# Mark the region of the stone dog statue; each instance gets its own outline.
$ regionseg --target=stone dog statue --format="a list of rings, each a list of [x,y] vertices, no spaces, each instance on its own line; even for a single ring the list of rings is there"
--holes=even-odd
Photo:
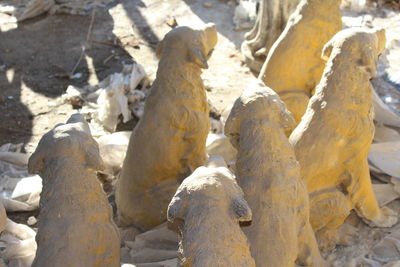
[[[29,160],[28,168],[30,173],[39,174],[43,180],[43,188],[40,200],[40,214],[36,239],[38,247],[32,267],[75,266],[120,266],[120,246],[119,233],[113,221],[112,210],[95,172],[101,168],[103,163],[99,153],[98,145],[92,137],[87,123],[80,114],[75,114],[64,124],[59,124],[43,136]]]
[[[324,69],[325,63],[321,58],[322,48],[336,33],[342,29],[341,15],[339,7],[342,0],[302,0],[297,7],[289,19],[285,29],[271,48],[261,70],[259,77],[270,88],[277,92],[295,118],[297,125],[306,109],[309,99],[312,95],[314,90],[320,79]]]
[[[255,263],[250,253],[247,238],[240,229],[239,222],[244,222],[251,221],[252,213],[244,197],[243,192],[237,184],[234,177],[227,168],[223,167],[214,168],[198,167],[193,174],[185,179],[180,186],[171,201],[168,208],[168,220],[173,223],[178,225],[180,232],[180,248],[179,250],[180,266],[205,267],[255,267]]]
[[[360,28],[351,28],[342,31],[335,35],[325,46],[323,50],[323,57],[327,60],[326,67],[315,94],[311,99],[306,112],[300,123],[290,136],[290,142],[294,146],[297,158],[301,166],[301,173],[310,194],[311,212],[310,221],[315,231],[321,248],[328,250],[335,247],[337,228],[342,224],[352,208],[370,225],[381,227],[390,227],[398,221],[394,212],[387,208],[379,208],[372,188],[367,159],[367,155],[374,135],[372,92],[373,88],[370,82],[371,77],[376,74],[376,63],[379,55],[385,47],[385,34],[383,30],[368,30]]]
[[[294,151],[285,134],[285,130],[292,130],[295,124],[295,120],[277,94],[271,89],[264,86],[261,82],[245,90],[241,96],[235,102],[225,126],[225,134],[229,137],[232,144],[238,151],[236,166],[237,172],[237,179],[253,212],[253,219],[251,225],[242,228],[249,240],[251,253],[258,267],[266,266],[271,267],[280,266],[289,267],[298,265],[319,267],[328,266],[321,256],[318,247],[312,228],[309,222],[309,203],[307,189],[300,176],[300,166],[296,160]]]
[[[116,200],[119,223],[123,226],[131,225],[142,230],[147,230],[165,221],[168,204],[182,180],[198,167],[204,165],[206,161],[205,143],[210,128],[209,115],[206,93],[201,77],[202,69],[208,68],[207,60],[217,42],[217,32],[214,24],[207,24],[204,29],[196,30],[186,27],[178,27],[170,31],[160,43],[157,50],[160,60],[156,77],[146,102],[143,116],[132,133],[125,159],[116,189]]]

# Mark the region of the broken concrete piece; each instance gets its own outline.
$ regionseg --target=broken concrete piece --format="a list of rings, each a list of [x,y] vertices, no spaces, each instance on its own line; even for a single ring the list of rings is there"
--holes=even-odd
[[[35,240],[36,232],[28,226],[22,224],[18,224],[14,222],[7,218],[6,226],[0,236],[0,241],[2,248],[0,254],[1,259],[5,260],[9,264],[6,266],[30,267],[34,259],[37,246]]]
[[[302,0],[290,17],[285,29],[273,45],[270,50],[262,68],[259,77],[269,87],[279,94],[280,98],[284,101],[289,110],[293,115],[298,124],[307,107],[308,102],[316,86],[320,80],[325,66],[325,62],[321,57],[322,49],[327,42],[342,28],[341,15],[339,7],[342,0]]]
[[[83,88],[77,88],[73,86],[68,86],[66,93],[62,95],[62,100],[74,106],[82,107],[80,113],[84,114],[88,117],[93,118],[91,122],[91,126],[95,126],[96,131],[92,131],[93,136],[103,135],[107,133],[114,132],[122,114],[122,122],[127,123],[132,117],[132,112],[136,117],[140,118],[142,111],[142,107],[146,96],[149,80],[142,66],[135,62],[132,64],[123,65],[122,73],[115,73],[110,75],[95,86],[87,86]],[[101,134],[95,133],[98,129]]]
[[[388,107],[379,97],[375,91],[373,91],[373,103],[375,112],[374,113],[374,120],[380,123],[382,123],[391,126],[400,127],[400,116],[399,116]]]
[[[97,178],[95,171],[102,167],[102,161],[97,144],[90,134],[89,126],[80,114],[75,114],[64,124],[59,124],[43,136],[29,160],[29,172],[40,174],[43,179],[43,190],[41,194],[37,240],[38,248],[32,267],[61,266],[119,266],[120,254],[120,244],[118,232],[112,217],[112,210]]]
[[[262,0],[256,20],[255,24],[251,30],[246,34],[245,39],[246,39],[243,43],[241,48],[245,63],[246,63],[249,68],[258,73],[260,70],[271,47],[278,38],[284,29],[289,18],[289,17],[296,8],[300,0]]]
[[[30,155],[22,153],[14,152],[0,152],[0,161],[4,161],[15,165],[22,166],[26,166],[28,162],[29,156]]]
[[[400,231],[395,231],[381,240],[381,241],[372,248],[371,257],[375,260],[380,262],[381,263],[387,263],[389,262],[398,260],[400,257],[399,246],[400,248]]]
[[[160,43],[157,52],[161,58],[159,64],[157,75],[146,102],[144,114],[134,130],[131,137],[126,156],[116,188],[116,200],[119,223],[124,226],[132,225],[142,230],[148,230],[166,220],[166,212],[168,204],[182,180],[196,168],[203,165],[206,161],[205,143],[210,128],[209,111],[205,89],[200,75],[203,69],[208,68],[207,61],[217,41],[217,32],[214,24],[207,24],[204,29],[194,30],[188,27],[178,27],[170,31]]]
[[[131,249],[130,254],[132,260],[135,264],[142,263],[149,263],[156,262],[177,258],[178,242],[178,238],[177,234],[168,228],[167,223],[165,223],[157,227],[144,233],[140,234],[136,236],[134,242],[128,247]]]
[[[400,178],[400,141],[391,142],[379,143],[372,144],[370,150],[368,154],[368,160],[375,166],[382,171],[387,174],[395,177]]]
[[[1,179],[0,183],[0,187],[2,192],[2,196],[0,197],[0,201],[7,211],[11,212],[24,211],[31,211],[35,210],[39,208],[40,193],[42,192],[42,179],[37,175],[34,176],[21,178],[5,178]]]
[[[255,260],[257,266],[294,266],[298,265],[321,267],[327,265],[321,257],[315,237],[309,221],[309,206],[307,189],[300,176],[300,166],[296,160],[294,151],[284,133],[287,128],[292,128],[295,122],[293,117],[275,92],[261,83],[247,89],[236,101],[225,125],[225,134],[230,137],[231,144],[238,150],[236,166],[238,181],[253,212],[253,219],[251,225],[242,228],[249,240],[251,253]]]
[[[21,21],[35,17],[47,12],[55,5],[55,0],[31,0],[26,8],[22,14],[18,17],[18,21]]]
[[[101,91],[97,100],[97,103],[100,108],[96,118],[98,121],[102,123],[105,129],[111,132],[115,131],[118,121],[118,117],[121,113],[123,117],[123,122],[125,123],[131,119],[131,112],[128,107],[128,99],[125,94],[124,83],[124,75],[120,73],[116,73],[110,76],[110,82],[109,86]]]
[[[252,28],[256,19],[257,5],[257,0],[246,1],[240,0],[238,4],[235,8],[233,20],[233,22],[235,26],[234,30],[239,31]]]
[[[10,212],[25,211],[31,211],[36,210],[39,206],[40,195],[42,188],[42,179],[37,175],[32,176],[28,172],[27,167],[29,156],[28,154],[20,153],[21,146],[13,144],[5,144],[0,147],[0,201],[6,210]]]
[[[383,207],[393,201],[399,198],[400,198],[400,194],[395,191],[395,186],[391,184],[373,184],[372,187],[377,200],[380,207]]]
[[[396,141],[400,141],[400,134],[398,131],[391,128],[387,127],[383,125],[375,124],[375,128],[374,141],[378,143]]]
[[[237,185],[233,174],[227,169],[222,167],[216,168],[199,167],[188,177],[181,184],[171,201],[168,207],[168,221],[178,224],[181,239],[180,243],[179,256],[181,262],[181,266],[191,266],[195,267],[212,266],[229,266],[233,267],[252,266],[256,267],[252,257],[251,257],[247,239],[239,227],[239,222],[247,222],[251,221],[252,214],[249,206],[244,198],[243,190]]]
[[[130,131],[122,131],[111,134],[102,136],[99,138],[97,140],[99,147],[100,154],[104,164],[104,169],[101,171],[109,174],[117,174],[120,170],[125,157],[126,152],[129,142],[130,137],[132,132]]]
[[[371,30],[359,28],[351,28],[342,31],[335,35],[324,47],[323,54],[327,60],[326,67],[315,94],[310,100],[307,110],[300,123],[290,136],[290,142],[294,146],[297,159],[301,166],[301,174],[306,183],[310,195],[311,211],[310,220],[321,247],[327,250],[334,248],[336,242],[335,235],[337,228],[342,224],[352,208],[370,225],[381,227],[390,227],[397,222],[397,215],[387,207],[380,209],[372,188],[367,158],[374,132],[372,96],[373,89],[370,80],[375,73],[378,56],[383,50],[385,46],[385,35],[384,30]]]
[[[237,153],[236,149],[232,146],[227,137],[223,134],[216,134],[210,133],[207,138],[206,145],[207,149],[207,153],[210,157],[213,156],[222,156],[225,161],[228,165],[233,165],[236,160]]]

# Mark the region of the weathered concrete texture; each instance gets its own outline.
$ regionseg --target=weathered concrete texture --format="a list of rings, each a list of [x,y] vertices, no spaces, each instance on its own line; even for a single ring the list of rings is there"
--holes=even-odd
[[[0,233],[4,231],[6,227],[7,223],[7,216],[6,211],[2,203],[0,203]]]
[[[258,73],[261,69],[269,50],[273,44],[278,38],[284,29],[290,16],[297,6],[300,0],[262,0],[254,27],[247,33],[241,47],[245,62],[249,68]]]
[[[120,225],[132,225],[142,230],[147,230],[165,221],[168,204],[182,180],[198,167],[204,165],[206,161],[205,143],[210,128],[209,115],[206,93],[201,77],[202,69],[208,68],[207,60],[217,42],[217,32],[214,25],[209,24],[204,29],[194,30],[188,27],[178,27],[169,32],[161,42],[157,50],[160,57],[157,75],[145,104],[144,114],[132,134],[123,166],[116,188],[116,201]]]
[[[383,50],[385,46],[385,34],[383,30],[377,31],[358,28],[351,28],[342,31],[335,35],[325,46],[323,50],[323,55],[327,62],[322,78],[316,89],[316,93],[311,99],[306,112],[300,123],[290,136],[290,142],[294,146],[297,158],[301,166],[301,173],[310,193],[311,213],[310,220],[319,240],[320,246],[325,249],[332,249],[335,245],[335,234],[337,229],[344,221],[352,208],[370,225],[381,227],[390,227],[398,221],[395,213],[387,208],[380,209],[372,189],[367,157],[374,133],[371,77],[375,75],[378,56]]]
[[[239,222],[247,222],[251,221],[252,215],[250,208],[244,198],[243,192],[237,184],[233,175],[229,170],[223,167],[215,168],[200,167],[190,176],[185,179],[179,187],[168,208],[168,220],[179,227],[181,240],[180,242],[179,257],[181,261],[181,266],[206,267],[241,267],[246,266],[251,267],[255,267],[255,263],[250,253],[247,238],[240,229]]]
[[[279,94],[279,95],[293,115],[298,124],[307,107],[308,101],[321,78],[326,63],[321,58],[322,47],[342,28],[341,15],[339,7],[342,0],[302,0],[291,16],[284,30],[270,50],[260,73],[259,78],[269,87]]]
[[[120,243],[118,230],[113,222],[112,210],[95,172],[102,167],[102,161],[96,141],[92,138],[88,125],[81,115],[75,114],[64,124],[59,124],[49,132],[44,135],[40,141],[36,150],[29,160],[29,171],[40,175],[43,180],[43,188],[40,201],[40,214],[36,239],[38,247],[32,267],[75,266],[119,266],[120,254]]]
[[[300,166],[296,160],[294,151],[285,134],[285,129],[292,129],[295,123],[294,119],[284,104],[273,90],[265,86],[260,82],[245,90],[241,97],[237,99],[225,125],[225,134],[229,136],[232,144],[238,149],[238,156],[236,164],[238,181],[253,212],[253,219],[251,225],[242,228],[249,240],[251,252],[257,266],[283,266],[288,267],[297,265],[321,267],[327,265],[320,254],[314,233],[309,222],[309,205],[307,189],[300,176]]]

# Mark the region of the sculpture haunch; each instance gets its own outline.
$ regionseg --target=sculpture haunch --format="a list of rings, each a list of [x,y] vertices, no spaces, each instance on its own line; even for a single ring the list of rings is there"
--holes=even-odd
[[[389,227],[396,223],[397,219],[394,213],[386,208],[379,208],[372,188],[368,165],[367,156],[374,133],[371,77],[375,74],[378,55],[383,51],[385,44],[385,34],[383,30],[377,31],[358,28],[351,28],[338,33],[326,44],[323,50],[323,55],[327,60],[326,67],[315,94],[311,99],[306,112],[300,123],[290,136],[290,141],[295,148],[296,156],[300,163],[302,175],[310,192],[311,213],[310,220],[322,247],[329,249],[334,248],[336,230],[341,225],[352,208],[371,225],[382,227]]]
[[[96,141],[92,138],[88,125],[80,115],[76,114],[69,119],[66,124],[59,124],[49,132],[42,137],[35,151],[30,158],[28,166],[30,173],[39,174],[43,180],[43,188],[40,200],[40,214],[36,239],[38,247],[32,267],[75,266],[120,266],[120,246],[119,233],[113,221],[112,209],[108,202],[100,183],[97,178],[95,171],[102,167],[102,161]]]
[[[285,130],[294,126],[294,120],[284,104],[273,90],[259,83],[251,88],[245,90],[241,97],[237,99],[226,122],[225,133],[229,137],[232,144],[238,151],[236,166],[238,184],[242,187],[253,214],[252,225],[242,228],[249,240],[251,253],[255,260],[257,266],[265,266],[269,267],[282,266],[288,267],[297,265],[321,267],[327,265],[321,257],[315,237],[309,221],[309,206],[307,189],[300,176],[300,169],[293,150],[285,134]]]
[[[223,167],[215,168],[199,167],[193,174],[185,179],[179,187],[168,208],[168,220],[178,225],[181,239],[179,252],[180,266],[207,267],[255,267],[255,263],[251,256],[246,237],[240,229],[239,222],[246,222],[251,221],[252,214],[250,208],[244,198],[243,192],[237,184],[234,177],[229,170]]]
[[[289,17],[296,8],[300,0],[262,0],[256,22],[254,26],[246,35],[246,39],[242,44],[241,50],[244,57],[245,62],[249,68],[258,73],[261,69],[268,52],[273,44],[278,38],[284,29],[289,18]]]
[[[204,165],[206,161],[205,143],[210,126],[209,119],[209,111],[205,89],[200,76],[203,69],[208,67],[207,60],[217,42],[217,32],[214,24],[208,24],[204,29],[194,30],[188,27],[178,27],[169,32],[158,46],[157,53],[160,57],[156,80],[154,82],[149,96],[146,101],[144,114],[132,134],[125,159],[116,189],[116,200],[119,223],[124,226],[132,225],[142,230],[150,229],[166,220],[166,213],[168,204],[182,180],[198,167]]]
[[[309,100],[315,87],[319,82],[324,69],[325,63],[321,58],[322,47],[342,28],[341,15],[339,7],[342,0],[302,0],[291,16],[284,30],[270,50],[260,73],[259,78],[269,87],[279,94],[280,98],[284,101],[287,107],[294,117],[298,124],[306,109]]]

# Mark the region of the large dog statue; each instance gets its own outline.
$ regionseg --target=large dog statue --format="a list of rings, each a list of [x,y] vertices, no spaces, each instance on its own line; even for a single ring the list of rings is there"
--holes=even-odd
[[[206,161],[205,143],[210,128],[209,115],[206,93],[201,77],[202,69],[208,68],[207,60],[217,42],[217,33],[215,25],[208,24],[204,29],[194,30],[188,27],[178,27],[170,31],[160,43],[157,52],[160,57],[157,75],[145,104],[144,114],[132,134],[116,190],[116,201],[118,212],[119,224],[125,226],[131,225],[142,230],[147,230],[165,221],[168,204],[182,180],[198,167],[204,165]]]
[[[328,250],[335,246],[337,228],[342,224],[352,209],[370,225],[381,227],[389,227],[397,222],[397,218],[393,211],[387,208],[379,208],[377,201],[372,188],[367,159],[367,155],[374,135],[372,93],[373,87],[369,81],[376,72],[376,63],[379,55],[385,47],[385,34],[383,30],[378,31],[359,28],[351,28],[342,31],[335,35],[325,46],[323,50],[323,57],[327,60],[324,72],[315,94],[311,99],[306,112],[300,123],[290,136],[290,142],[294,146],[297,158],[300,164],[302,176],[307,186],[310,195],[311,211],[310,221],[316,233],[321,248]]]
[[[302,0],[290,17],[285,29],[271,48],[265,61],[260,73],[259,78],[263,80],[266,85],[277,92],[295,118],[297,125],[300,121],[305,111],[309,100],[322,75],[324,69],[325,63],[321,57],[321,53],[324,45],[342,28],[341,15],[339,7],[342,0]]]
[[[120,242],[118,229],[114,223],[112,210],[95,172],[101,168],[103,164],[96,141],[91,136],[88,124],[79,114],[75,114],[64,124],[59,124],[43,136],[31,157],[28,165],[30,173],[40,174],[43,179],[43,188],[40,200],[40,214],[36,239],[38,247],[32,267],[75,266],[115,267],[120,266]]]
[[[231,144],[239,150],[236,165],[238,182],[242,189],[253,213],[253,219],[251,225],[242,228],[249,240],[251,253],[258,267],[273,267],[277,266],[292,267],[297,265],[318,267],[327,266],[320,254],[314,233],[309,222],[309,203],[307,189],[300,176],[300,167],[295,157],[295,153],[285,134],[285,130],[294,128],[295,121],[283,102],[275,92],[261,83],[248,87],[236,101],[225,125],[225,134],[230,137]]]

